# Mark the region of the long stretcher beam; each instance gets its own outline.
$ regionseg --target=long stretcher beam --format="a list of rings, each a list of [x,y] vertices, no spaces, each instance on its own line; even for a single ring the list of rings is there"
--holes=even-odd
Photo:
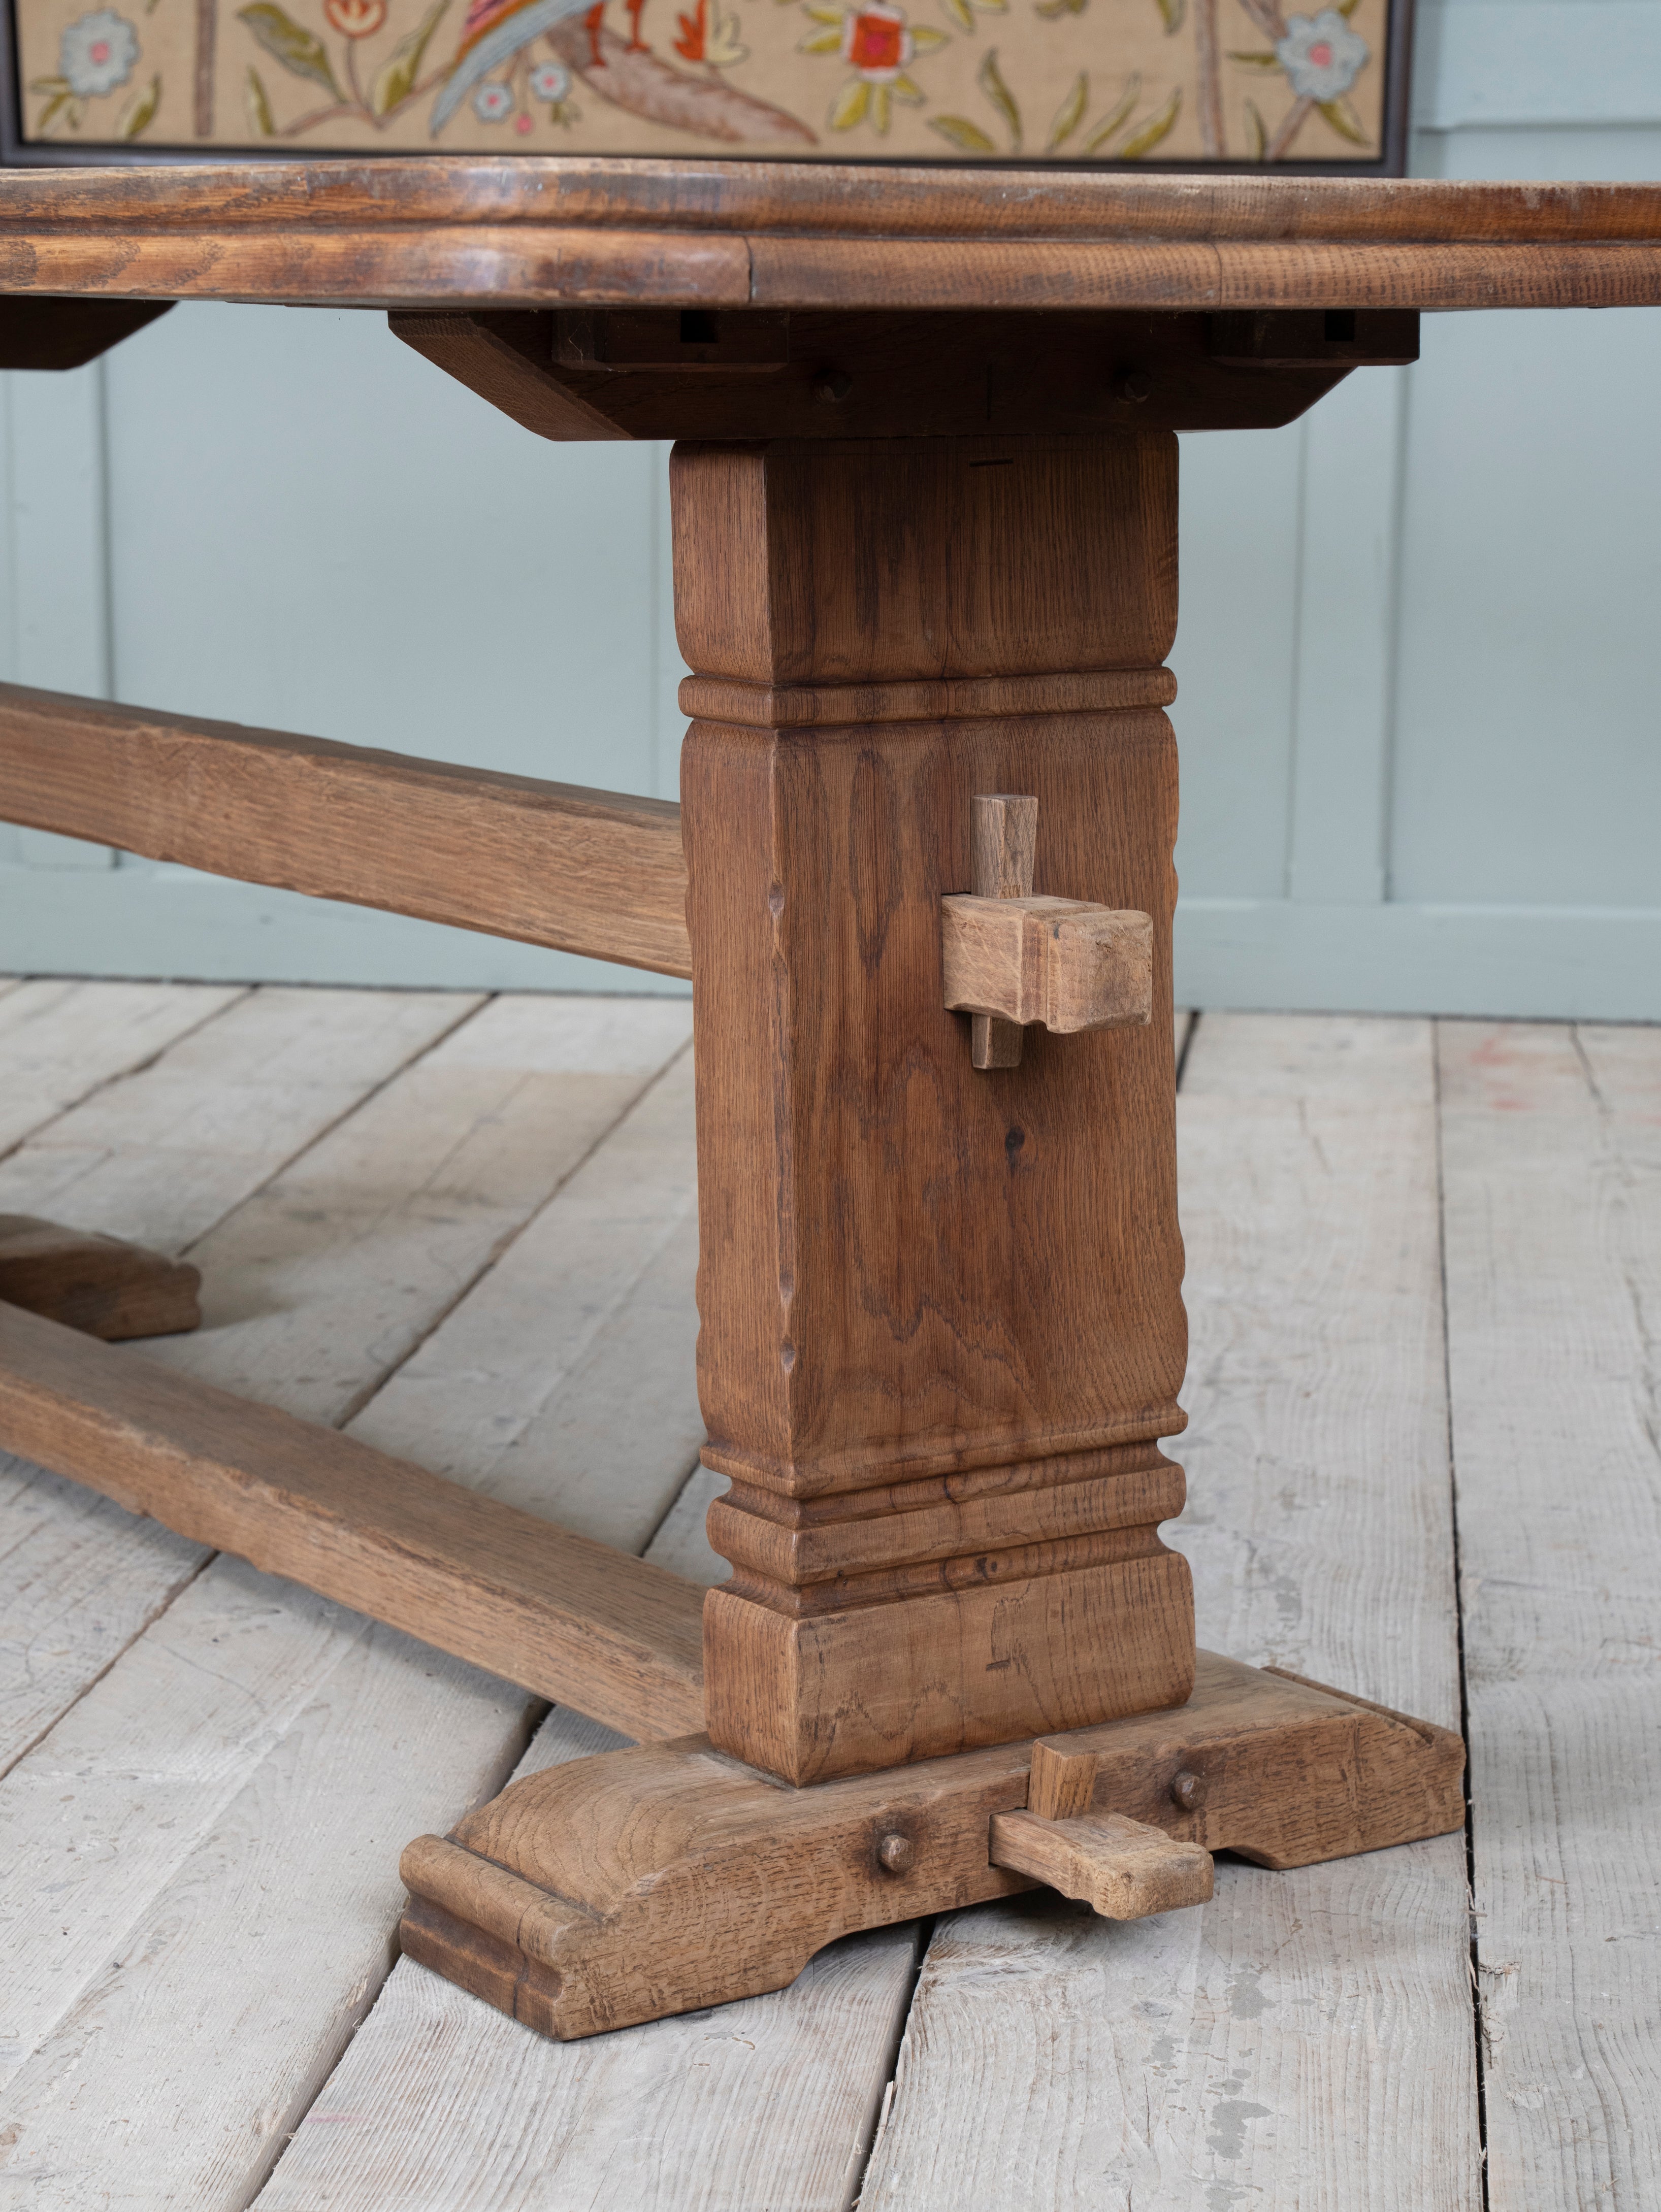
[[[702,1589],[684,1578],[444,1480],[344,1436],[175,1373],[19,1307],[0,1303],[0,1447],[87,1485],[190,1539],[234,1553],[638,1739],[665,1739],[703,1729]]]
[[[12,685],[0,685],[0,818],[230,877],[389,910],[682,977],[691,974],[679,807],[672,804],[187,717],[167,715]]]

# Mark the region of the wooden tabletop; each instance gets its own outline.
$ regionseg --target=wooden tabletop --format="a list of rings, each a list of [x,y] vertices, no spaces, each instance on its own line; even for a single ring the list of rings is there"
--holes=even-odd
[[[0,292],[144,299],[205,298],[385,306],[641,304],[860,309],[1586,307],[1661,304],[1661,185],[1457,183],[1268,176],[1183,177],[948,167],[569,158],[501,160],[435,157],[12,171],[0,175]]]

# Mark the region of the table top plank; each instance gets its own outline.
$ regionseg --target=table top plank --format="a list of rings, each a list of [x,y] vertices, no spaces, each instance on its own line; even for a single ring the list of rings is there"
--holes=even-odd
[[[861,2198],[870,2212],[991,2212],[1007,2206],[1293,2206],[1303,2212],[1475,2212],[1482,2200],[1463,1840],[1457,1836],[1280,1875],[1220,1859],[1212,1904],[1120,1927],[1054,1900],[1019,1899],[943,1920],[926,1960],[901,2056],[894,2097]],[[1458,1723],[1457,1654],[1445,1441],[1432,1037],[1428,1023],[1201,1014],[1189,1046],[1178,1103],[1182,1203],[1193,1350],[1183,1396],[1193,1425],[1174,1448],[1189,1468],[1190,1508],[1171,1534],[1193,1562],[1202,1644],[1283,1665],[1447,1724]]]
[[[433,157],[10,171],[0,175],[0,292],[132,299],[192,298],[433,307],[641,304],[902,310],[960,307],[1155,309],[1334,306],[1450,308],[1661,302],[1661,185],[1104,174],[802,163]]]

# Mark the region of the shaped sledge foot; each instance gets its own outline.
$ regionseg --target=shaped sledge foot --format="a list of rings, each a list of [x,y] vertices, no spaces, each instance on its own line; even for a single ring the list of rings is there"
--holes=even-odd
[[[79,1231],[33,1217],[0,1214],[0,1299],[109,1342],[192,1331],[200,1325],[199,1270],[135,1244],[97,1233]]]
[[[1462,1826],[1463,1746],[1457,1735],[1317,1685],[1202,1652],[1189,1704],[1053,1736],[794,1790],[689,1737],[574,1760],[514,1784],[443,1838],[420,1838],[405,1851],[401,1872],[412,1896],[401,1929],[405,1952],[545,2034],[570,2039],[787,1987],[818,1949],[843,1935],[1052,1883],[1106,1910],[1161,1911],[1209,1894],[1209,1853],[1228,1848],[1269,1867],[1289,1868],[1446,1832]]]

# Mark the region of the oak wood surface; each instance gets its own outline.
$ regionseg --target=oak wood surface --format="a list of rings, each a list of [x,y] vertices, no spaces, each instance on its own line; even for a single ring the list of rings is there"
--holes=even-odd
[[[1637,2209],[1652,2198],[1661,2168],[1661,1935],[1655,1905],[1660,1869],[1661,1756],[1654,1624],[1661,1593],[1661,1389],[1656,1316],[1661,1306],[1661,1030],[1445,1021],[1437,1024],[1444,1139],[1451,1401],[1471,1738],[1473,1925],[1487,2090],[1488,2191],[1493,2212],[1576,2212],[1584,2204]]]
[[[294,1579],[545,1696],[555,1695],[637,1735],[672,1735],[703,1717],[698,1591],[610,1548],[471,1492],[333,1431],[111,1352],[75,1332],[15,1308],[0,1306],[0,1446],[94,1487],[189,1537]]]
[[[1019,794],[986,793],[975,796],[971,825],[971,890],[977,897],[992,900],[1022,898],[1031,896],[1038,807],[1036,799]],[[977,1012],[970,1023],[971,1062],[977,1070],[1019,1065],[1024,1040],[1021,1024],[1012,1019],[999,1019],[994,1013]],[[947,1005],[952,1003],[948,983]]]
[[[640,1747],[566,1765],[518,1783],[441,1837],[417,1838],[401,1862],[412,1900],[401,1927],[405,1951],[543,2033],[574,2039],[787,1985],[822,1944],[854,1929],[952,1909],[1025,1887],[1037,1832],[1071,1832],[1037,1856],[1077,1878],[1077,1854],[1095,1858],[1092,1886],[1129,1916],[1190,1903],[1210,1889],[1208,1850],[1227,1848],[1281,1866],[1463,1826],[1463,1747],[1457,1735],[1203,1653],[1192,1698],[1177,1712],[1140,1713],[1057,1741],[1097,1766],[1097,1797],[1074,1823],[1031,1820],[1025,1811],[1031,1745],[1006,1745],[790,1790],[713,1751],[707,1736]],[[1218,1787],[1197,1812],[1173,1797],[1172,1778],[1194,1767],[1216,1774]],[[1127,1843],[1124,1828],[1098,1826],[1132,1802],[1133,1861],[1110,1868],[1104,1853]],[[996,1816],[1019,1815],[1007,1853]]]
[[[0,1299],[108,1341],[148,1337],[193,1329],[200,1323],[199,1271],[144,1248],[95,1232],[78,1231],[33,1216],[0,1213]]]
[[[1012,1024],[1037,1024],[1055,1034],[1069,1035],[1107,1027],[1146,1024],[1151,1018],[1153,931],[1150,917],[1080,902],[1048,897],[995,899],[949,894],[942,902],[943,1002],[948,1009],[999,1018]]]
[[[1175,1842],[1161,1831],[1116,1813],[1086,1814],[1059,1820],[1040,1818],[1029,1809],[993,1815],[989,1825],[991,1863],[1031,1876],[1060,1894],[1087,1903],[1097,1915],[1116,1920],[1131,1920],[1204,1903],[1214,1894],[1214,1865],[1210,1854],[1196,1844]]]
[[[39,293],[494,306],[636,303],[778,307],[1424,307],[1640,303],[1661,299],[1661,192],[1654,185],[1102,175],[758,162],[429,158],[13,172],[0,179],[0,289]]]
[[[1373,324],[1415,325],[1416,315],[1348,313],[1363,337],[1345,349],[1281,340],[1271,360],[1221,359],[1211,342],[1213,318],[1201,313],[1045,310],[1040,337],[1030,313],[1011,307],[987,312],[849,306],[835,312],[731,307],[696,318],[715,331],[715,344],[688,344],[689,361],[678,364],[640,334],[682,322],[682,311],[647,307],[588,312],[392,313],[392,333],[521,426],[549,439],[744,439],[1043,434],[1277,428],[1298,417],[1376,349],[1399,355],[1400,342],[1370,349],[1366,337]],[[606,331],[623,366],[579,356],[561,342],[561,330],[575,322]],[[758,368],[752,332],[776,346],[778,360]],[[1237,319],[1274,325],[1281,317],[1269,312]],[[1317,312],[1290,319],[1322,325]]]
[[[690,974],[678,809],[674,805],[192,718],[171,716],[10,685],[0,687],[0,817],[225,875],[383,908],[683,976]]]
[[[702,1236],[699,1370],[710,1467],[735,1480],[712,1534],[737,1571],[705,1604],[707,1723],[721,1747],[800,1784],[1182,1700],[1192,1678],[1186,1573],[1154,1533],[1104,1504],[1101,1477],[1151,1503],[1157,1438],[1183,1425],[1173,1399],[1183,1349],[1172,1181],[1171,1030],[1166,1023],[1061,1039],[1034,1032],[1019,1070],[976,1071],[968,1020],[942,1006],[940,898],[970,883],[974,799],[1002,791],[1037,799],[1037,890],[1152,916],[1157,1000],[1168,1006],[1175,766],[1164,715],[1149,708],[812,726],[697,720],[682,755],[695,974]],[[1174,440],[914,441],[678,447],[672,465],[678,639],[697,676],[757,687],[914,684],[1157,666],[1174,628]],[[983,1480],[1008,1494],[1070,1487],[1074,1502],[1015,1508],[1003,1546],[943,1555],[912,1519]],[[807,1513],[861,1523],[867,1541],[831,1580],[776,1540]]]
[[[984,2212],[1077,2203],[1103,2212],[1250,2203],[1312,2212],[1477,2212],[1483,2200],[1463,1838],[1275,1874],[1220,1858],[1212,1903],[1121,1928],[1038,1899],[977,1909],[937,1928],[924,1963],[887,2115],[864,2181],[865,2212]],[[1177,1110],[1193,1351],[1185,1387],[1190,1508],[1171,1535],[1193,1562],[1202,1641],[1257,1662],[1269,1661],[1448,1726],[1460,1713],[1441,1322],[1435,1085],[1427,1023],[1202,1013],[1189,1037]]]

